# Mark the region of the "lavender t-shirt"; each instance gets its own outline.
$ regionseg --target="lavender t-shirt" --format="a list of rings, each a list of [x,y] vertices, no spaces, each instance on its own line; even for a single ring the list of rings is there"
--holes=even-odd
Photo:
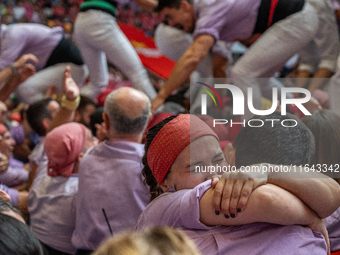
[[[140,217],[136,229],[143,229],[147,227],[163,225],[180,228],[195,242],[202,254],[207,254],[211,255],[216,254],[253,254],[270,255],[277,254],[284,255],[299,254],[303,255],[310,254],[326,254],[326,244],[324,238],[320,233],[314,232],[311,229],[296,225],[284,226],[266,223],[256,223],[237,226],[217,226],[209,227],[203,224],[199,220],[199,201],[204,192],[211,187],[211,181],[207,181],[190,190],[182,190],[174,192],[173,189],[157,198],[149,204]]]
[[[335,252],[340,250],[340,208],[338,208],[333,214],[323,220],[324,223],[327,229],[329,236],[331,252]]]
[[[212,36],[217,40],[215,41],[222,40],[227,42],[231,42],[236,39],[243,38],[248,38],[252,35],[256,22],[258,14],[258,10],[262,0],[253,0],[251,1],[247,0],[194,0],[194,7],[196,18],[196,26],[193,34],[194,38],[202,34],[207,34]]]

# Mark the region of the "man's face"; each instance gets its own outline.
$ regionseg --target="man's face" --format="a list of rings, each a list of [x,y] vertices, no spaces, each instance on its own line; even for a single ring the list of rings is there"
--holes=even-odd
[[[166,21],[168,22],[169,26],[177,28],[185,31],[189,33],[192,33],[194,29],[195,22],[193,6],[187,2],[186,1],[182,1],[180,6],[178,9],[174,8],[169,8],[167,7],[162,10],[161,13],[165,18]]]
[[[2,136],[2,140],[0,142],[0,152],[1,152],[9,158],[12,156],[14,147],[15,146],[15,142],[12,137],[9,131],[6,131]]]
[[[78,122],[86,126],[86,127],[90,127],[90,121],[91,121],[90,117],[92,113],[96,110],[96,107],[94,105],[90,104],[88,104],[82,112],[79,112],[79,120],[76,122]]]
[[[47,107],[51,114],[52,120],[55,117],[60,108],[60,106],[58,102],[54,100],[53,100],[49,102],[47,106]]]

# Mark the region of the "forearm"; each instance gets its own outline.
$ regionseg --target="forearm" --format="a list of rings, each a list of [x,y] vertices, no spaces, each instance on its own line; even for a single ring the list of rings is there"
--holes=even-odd
[[[0,92],[0,101],[4,101],[9,97],[12,92],[14,92],[19,85],[20,83],[20,77],[17,75],[15,74],[11,76],[10,75],[9,79],[1,89]]]
[[[195,70],[197,66],[200,62],[208,53],[210,49],[214,42],[214,37],[207,35],[201,35],[195,39],[195,40],[179,60],[175,66],[169,78],[157,95],[165,99],[175,90],[181,86],[184,82],[188,80],[191,73]]]
[[[318,218],[314,212],[309,208],[299,199],[295,196],[282,188],[270,184],[266,184],[259,187],[252,192],[246,207],[236,218],[226,218],[223,214],[216,215],[212,204],[213,190],[209,189],[202,197],[200,201],[200,220],[203,224],[210,225],[239,225],[257,222],[264,222],[282,225],[290,225],[294,224],[303,225],[310,225]]]
[[[227,76],[226,71],[228,63],[228,59],[224,58],[224,57],[217,54],[214,54],[213,68],[213,72],[214,78],[226,78]]]
[[[321,218],[327,217],[333,213],[340,205],[340,187],[338,183],[332,179],[320,173],[303,171],[303,169],[295,173],[291,173],[287,179],[287,173],[280,172],[273,172],[269,173],[268,179],[268,183],[270,183],[280,187],[288,191],[293,194],[299,198],[309,207]]]
[[[158,6],[158,2],[155,0],[135,0],[136,3],[146,9],[150,11],[152,11]]]
[[[334,73],[328,69],[326,68],[319,68],[315,74],[314,73],[313,80],[312,78],[309,87],[307,88],[311,91],[318,89],[322,89],[327,83],[329,80],[327,79],[332,77]]]

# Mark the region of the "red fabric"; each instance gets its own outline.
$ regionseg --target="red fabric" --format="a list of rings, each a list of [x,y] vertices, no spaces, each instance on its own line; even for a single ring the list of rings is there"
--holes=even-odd
[[[225,141],[221,141],[219,142],[221,150],[223,151],[227,144],[233,143],[232,142],[227,140]]]
[[[335,251],[337,252],[332,252],[331,255],[340,255],[340,251]]]
[[[147,37],[143,31],[138,29],[133,26],[125,24],[118,23],[121,29],[135,48],[143,64],[147,69],[156,74],[162,78],[167,79],[170,75],[175,65],[175,61],[172,60],[160,53],[156,47],[154,40],[150,37]]]
[[[0,135],[2,135],[7,131],[8,131],[7,127],[4,125],[0,123]]]
[[[83,150],[85,144],[86,136],[86,127],[80,123],[71,122],[60,126],[55,128],[47,134],[44,144],[44,149],[49,161],[47,168],[49,176],[58,176],[62,175],[67,177],[71,176],[74,166],[74,164],[78,156]]]
[[[168,117],[171,116],[175,115],[174,114],[169,112],[164,112],[160,113],[154,116],[152,120],[148,123],[147,130],[149,129],[161,121],[162,121]]]
[[[267,27],[268,28],[272,25],[274,13],[275,13],[275,10],[279,0],[272,0],[271,3],[269,15]]]
[[[147,161],[158,184],[162,183],[166,175],[173,163],[184,148],[188,146],[193,141],[202,136],[211,135],[218,139],[217,135],[213,132],[211,128],[196,116],[188,114],[182,114],[177,117],[165,125],[158,133],[153,140],[148,150],[147,157]]]

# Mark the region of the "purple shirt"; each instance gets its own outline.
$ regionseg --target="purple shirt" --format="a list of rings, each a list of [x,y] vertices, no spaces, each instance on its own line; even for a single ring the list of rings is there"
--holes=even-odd
[[[29,174],[24,167],[24,164],[20,161],[17,160],[12,157],[9,160],[9,166],[5,173],[0,174],[0,179],[1,183],[6,185],[10,187],[13,187],[21,185],[26,182],[27,182],[29,178]]]
[[[194,38],[202,34],[207,34],[213,36],[217,41],[222,40],[227,42],[231,42],[236,39],[241,38],[249,38],[252,34],[257,20],[259,5],[260,7],[261,0],[251,0],[253,1],[245,0],[194,0],[194,8],[196,16],[196,26],[193,34]]]
[[[75,254],[75,250],[71,242],[71,237],[75,227],[76,205],[76,195],[78,188],[78,175],[73,174],[68,178],[63,176],[51,177],[46,174],[36,177],[29,192],[28,199],[28,209],[30,217],[31,230],[41,242],[59,251],[71,254]]]
[[[340,250],[340,208],[338,208],[333,214],[323,220],[324,223],[328,231],[330,242],[330,244],[331,252],[335,252]]]
[[[77,197],[76,227],[72,238],[72,242],[76,249],[94,250],[107,238],[111,236],[104,216],[102,210],[104,208],[114,234],[129,229],[133,229],[137,222],[139,216],[150,200],[149,189],[143,182],[141,171],[143,167],[141,161],[144,154],[144,145],[131,142],[117,141],[119,142],[102,142],[87,152],[81,160],[79,170],[79,191]]]
[[[17,207],[18,205],[19,198],[18,194],[19,196],[19,191],[15,189],[7,187],[6,185],[0,184],[0,189],[7,193],[10,197],[10,201],[9,201],[13,206]]]
[[[61,40],[63,35],[63,27],[58,27],[50,28],[46,26],[38,24],[15,24],[11,25],[1,25],[1,40],[0,63],[0,69],[4,69],[9,65],[14,62],[24,54],[32,53],[39,59],[39,63],[34,65],[38,71],[44,68],[48,59],[53,51]]]
[[[152,226],[163,225],[180,228],[193,240],[202,254],[243,254],[253,254],[270,255],[277,254],[284,255],[299,254],[303,255],[310,254],[326,254],[326,243],[323,237],[320,233],[314,232],[311,229],[296,225],[284,226],[266,223],[256,223],[237,226],[215,226],[209,227],[203,224],[199,220],[199,201],[201,197],[211,186],[211,181],[207,181],[190,190],[181,190],[175,192],[173,188],[168,192],[160,196],[151,202],[143,212],[139,220],[136,229],[142,229]]]

